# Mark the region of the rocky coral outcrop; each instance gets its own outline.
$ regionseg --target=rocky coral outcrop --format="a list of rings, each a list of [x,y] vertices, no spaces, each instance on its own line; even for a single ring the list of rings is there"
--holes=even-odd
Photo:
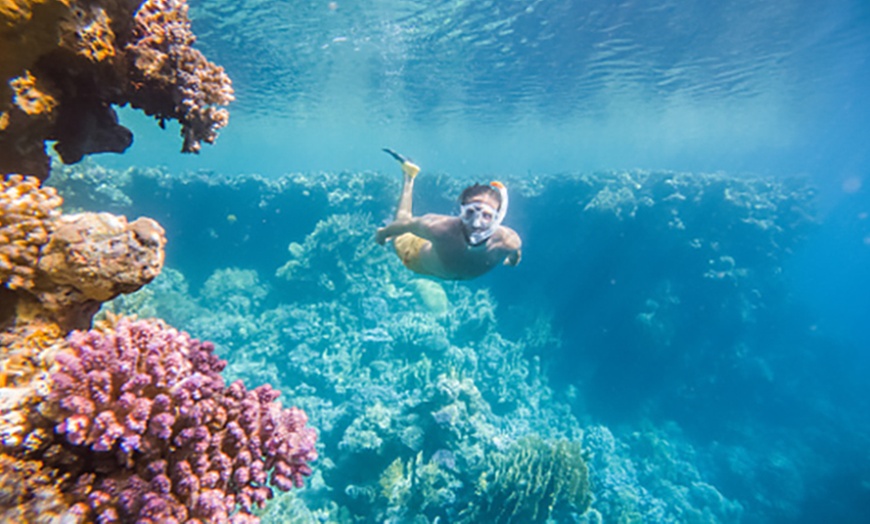
[[[163,265],[165,238],[163,229],[153,220],[144,217],[128,223],[125,217],[102,213],[87,213],[61,216],[58,208],[61,201],[52,188],[43,188],[35,178],[16,175],[7,178],[0,187],[0,240],[0,297],[4,298],[0,311],[0,325],[20,323],[39,318],[55,323],[65,330],[88,327],[100,304],[121,294],[136,291],[158,275]]]
[[[202,141],[210,143],[216,139],[218,129],[228,124],[228,113],[223,107],[233,100],[232,84],[222,68],[208,61],[193,45],[194,39],[184,0],[99,0],[0,0],[0,173],[18,172],[47,179],[50,163],[43,144],[47,140],[56,140],[55,149],[65,163],[78,163],[85,155],[101,152],[124,152],[132,142],[132,132],[120,125],[113,106],[129,104],[161,121],[173,119],[182,123],[183,152],[197,152]]]

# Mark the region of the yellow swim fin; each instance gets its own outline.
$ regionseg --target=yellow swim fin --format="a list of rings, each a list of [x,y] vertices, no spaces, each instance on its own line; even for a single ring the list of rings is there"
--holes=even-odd
[[[398,153],[388,148],[385,148],[382,150],[391,156],[395,159],[400,162],[403,173],[410,177],[410,178],[414,178],[420,171],[420,167],[415,164],[405,157]]]

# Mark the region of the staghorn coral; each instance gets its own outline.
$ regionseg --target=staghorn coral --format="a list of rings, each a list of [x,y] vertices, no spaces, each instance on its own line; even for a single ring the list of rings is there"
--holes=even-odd
[[[186,3],[181,0],[83,0],[0,0],[0,173],[21,172],[44,179],[48,177],[50,164],[44,145],[45,140],[56,140],[55,149],[65,163],[74,163],[91,153],[125,151],[132,142],[132,132],[119,124],[113,105],[129,104],[161,120],[176,119],[181,122],[184,139],[183,152],[197,152],[202,141],[213,143],[219,129],[228,123],[228,112],[220,107],[234,100],[231,84],[223,69],[210,62],[198,51],[191,47],[195,39],[190,30]]]
[[[72,333],[68,338],[71,351],[58,354],[47,416],[57,422],[56,430],[68,456],[57,459],[78,483],[69,490],[78,501],[78,507],[100,521],[185,522],[257,522],[249,512],[273,496],[266,480],[283,491],[302,486],[303,477],[311,473],[308,463],[316,458],[314,430],[305,427],[307,416],[296,408],[284,409],[274,401],[280,393],[264,385],[250,392],[238,381],[226,387],[219,373],[226,364],[214,355],[211,343],[201,343],[157,321],[136,321],[124,318],[99,330]]]
[[[52,222],[59,214],[58,208],[62,201],[53,188],[42,187],[36,178],[13,175],[4,180],[0,180],[0,284],[5,284],[10,289],[32,289],[34,284],[34,277],[40,249],[48,240]]]

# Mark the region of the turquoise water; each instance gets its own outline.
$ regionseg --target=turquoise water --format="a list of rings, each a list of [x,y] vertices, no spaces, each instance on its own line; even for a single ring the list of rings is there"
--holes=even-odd
[[[128,154],[99,157],[51,176],[70,206],[154,217],[167,229],[167,270],[144,291],[113,303],[115,310],[157,316],[216,343],[232,377],[279,386],[284,402],[303,406],[320,433],[320,458],[309,486],[268,507],[268,522],[508,522],[489,513],[499,499],[478,480],[529,435],[582,443],[592,485],[591,510],[562,502],[552,517],[559,522],[864,522],[870,519],[870,449],[867,313],[870,309],[870,96],[870,5],[861,1],[593,2],[298,2],[190,1],[199,48],[233,77],[236,96],[229,126],[199,156],[181,156],[177,133],[127,109],[120,115],[137,137]],[[469,182],[504,179],[512,194],[507,221],[524,239],[523,263],[458,285],[417,278],[371,239],[375,229],[392,217],[401,174],[382,146],[404,152],[421,165],[415,212],[453,213],[458,192]]]

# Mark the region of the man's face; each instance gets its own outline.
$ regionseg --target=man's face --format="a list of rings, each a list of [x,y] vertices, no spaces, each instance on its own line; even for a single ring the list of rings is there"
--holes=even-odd
[[[466,228],[472,231],[483,231],[490,227],[497,216],[498,204],[497,200],[487,195],[478,195],[470,199],[461,205],[460,210],[460,218]]]

